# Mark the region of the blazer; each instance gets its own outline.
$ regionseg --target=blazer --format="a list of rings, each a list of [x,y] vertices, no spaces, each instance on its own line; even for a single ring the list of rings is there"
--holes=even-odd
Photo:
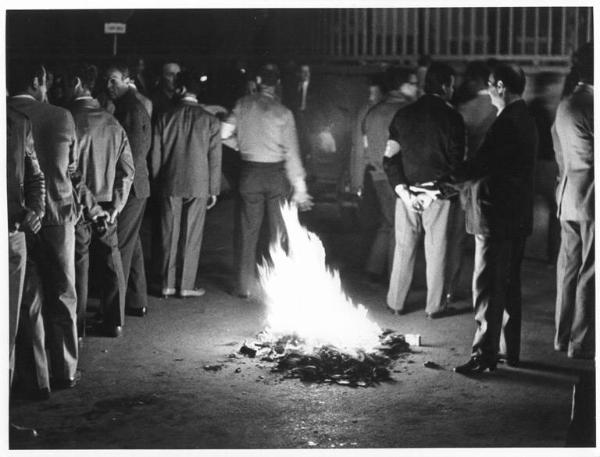
[[[137,198],[147,198],[150,194],[149,175],[147,162],[152,140],[151,119],[146,109],[141,101],[137,97],[134,89],[129,89],[121,98],[114,101],[115,107],[114,115],[123,127],[127,135],[133,157],[135,168],[135,173],[132,187],[130,193]]]
[[[7,195],[8,225],[9,231],[15,230],[23,218],[26,210],[32,210],[42,219],[45,211],[45,180],[35,152],[31,124],[27,117],[15,110],[9,105],[7,109],[7,155],[6,159],[7,173]]]
[[[78,157],[77,152],[75,125],[70,112],[65,109],[24,96],[9,97],[7,104],[11,107],[30,118],[36,152],[40,166],[45,176],[46,192],[46,211],[42,224],[46,226],[56,226],[75,222],[78,216],[77,201],[71,179],[71,175],[76,169]]]
[[[174,109],[159,116],[156,123],[150,160],[151,166],[152,180],[159,186],[161,194],[165,196],[189,198],[220,194],[221,164],[222,155],[221,148],[220,123],[217,118],[203,109],[201,105],[192,101],[182,100]]]
[[[102,108],[97,100],[90,98],[75,100],[71,107],[71,112],[73,116],[76,128],[79,154],[78,169],[86,186],[94,196],[97,202],[110,202],[112,207],[120,212],[126,203],[133,180],[135,168],[132,155],[127,136],[124,129],[114,117]]]
[[[552,134],[556,160],[559,172],[556,193],[558,211],[557,216],[562,220],[594,220],[594,153],[593,110],[593,87],[585,84],[579,84],[571,96],[562,100],[558,107],[554,124],[552,128]]]
[[[453,107],[438,96],[427,94],[421,97],[415,102],[400,109],[395,115],[389,127],[389,139],[397,142],[400,146],[400,152],[390,159],[386,157],[384,161],[384,169],[393,188],[399,184],[413,185],[437,180],[453,172],[464,156],[465,146],[465,127],[462,117]]]
[[[538,134],[536,124],[523,100],[517,100],[504,108],[491,126],[476,156],[463,164],[456,174],[464,183],[462,199],[465,206],[466,227],[467,233],[490,236],[505,239],[528,235],[532,232],[534,185],[534,172],[538,146]]]

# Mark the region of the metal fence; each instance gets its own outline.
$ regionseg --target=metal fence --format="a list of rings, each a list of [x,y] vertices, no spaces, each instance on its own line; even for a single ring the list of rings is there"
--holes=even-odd
[[[281,31],[296,30],[303,39],[295,44],[308,55],[332,58],[370,60],[407,58],[414,59],[422,55],[428,55],[436,59],[474,59],[495,57],[537,63],[564,62],[578,46],[593,39],[593,7],[496,7],[492,8],[413,8],[391,9],[339,9],[305,10],[304,16],[292,15],[279,21]]]

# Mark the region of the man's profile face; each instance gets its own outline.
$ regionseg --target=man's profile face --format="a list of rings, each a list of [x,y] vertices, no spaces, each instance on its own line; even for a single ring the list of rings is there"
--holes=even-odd
[[[125,77],[122,72],[117,69],[108,69],[107,76],[107,91],[110,98],[114,100],[121,98],[129,89],[129,77]]]
[[[163,66],[162,75],[163,84],[166,89],[170,91],[175,91],[175,85],[177,74],[180,73],[181,69],[179,65],[174,63],[170,63]]]

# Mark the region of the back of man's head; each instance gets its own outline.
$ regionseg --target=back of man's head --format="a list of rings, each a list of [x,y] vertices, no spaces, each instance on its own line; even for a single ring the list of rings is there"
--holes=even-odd
[[[39,63],[31,61],[16,61],[9,62],[7,69],[7,88],[10,95],[26,92],[32,85],[35,78],[39,78],[37,82],[41,84],[45,71],[43,65]]]
[[[184,88],[186,92],[196,95],[200,93],[201,88],[200,75],[195,70],[191,69],[187,69],[178,73],[176,77],[176,88],[180,90]]]
[[[275,87],[278,82],[280,77],[280,73],[278,68],[276,64],[271,63],[267,63],[260,68],[257,74],[257,81],[260,85],[270,87]]]
[[[453,69],[447,64],[439,62],[433,62],[429,67],[426,74],[425,81],[424,92],[428,94],[436,94],[441,95],[444,93],[443,86],[450,86],[455,73]]]
[[[70,66],[66,74],[66,82],[67,86],[73,88],[76,84],[78,79],[79,79],[83,88],[93,92],[98,76],[98,69],[95,65],[87,63],[78,63]]]
[[[521,67],[515,64],[500,63],[492,70],[492,74],[496,83],[501,81],[508,92],[520,96],[524,91],[526,83],[526,78],[524,72]]]
[[[394,66],[387,69],[385,76],[386,91],[399,90],[402,85],[409,82],[412,75],[415,75],[415,71],[407,67],[399,66]]]

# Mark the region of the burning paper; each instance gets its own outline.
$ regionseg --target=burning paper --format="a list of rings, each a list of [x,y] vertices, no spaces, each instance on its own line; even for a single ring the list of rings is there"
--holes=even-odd
[[[259,268],[259,277],[264,293],[267,310],[267,332],[274,340],[288,336],[293,336],[299,339],[309,348],[315,349],[325,346],[332,346],[343,352],[355,355],[360,352],[370,352],[379,345],[382,331],[378,325],[368,319],[366,308],[360,304],[355,305],[347,296],[342,289],[339,273],[328,268],[325,262],[325,251],[322,243],[316,234],[310,232],[300,225],[296,207],[287,203],[281,208],[286,232],[287,251],[282,247],[283,236],[279,235],[278,242],[270,247],[271,262],[264,262]]]

